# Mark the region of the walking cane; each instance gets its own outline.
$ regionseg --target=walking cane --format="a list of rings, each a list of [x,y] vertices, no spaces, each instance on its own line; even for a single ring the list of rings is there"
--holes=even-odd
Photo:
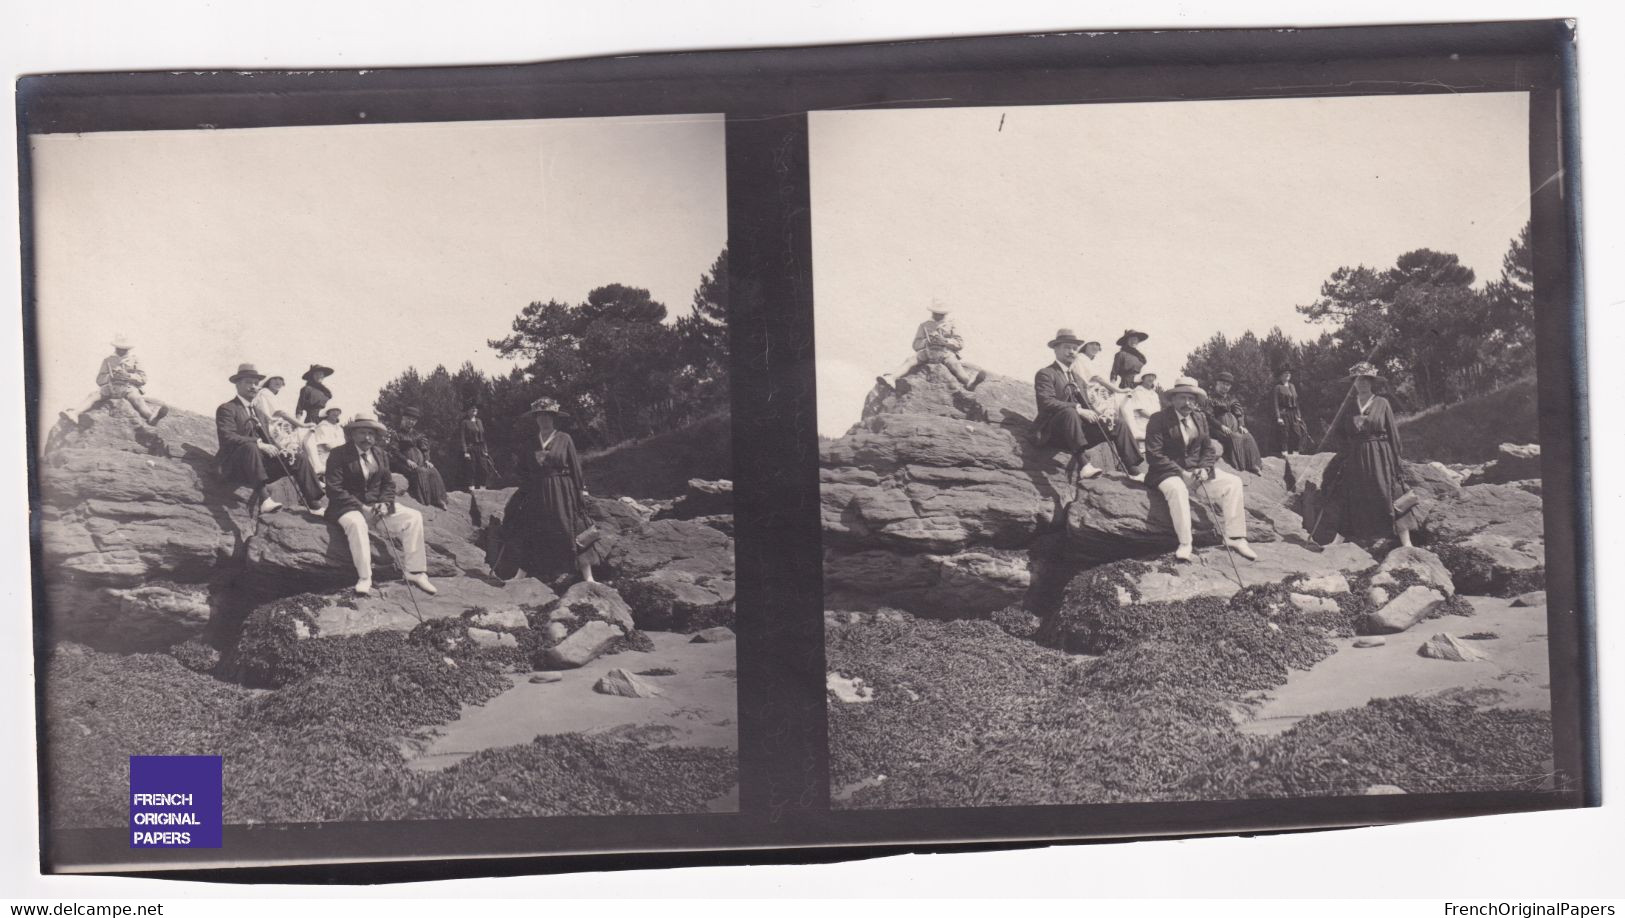
[[[414,614],[421,625],[425,622],[411,585],[404,583],[404,579],[408,574],[403,561],[404,547],[397,545],[392,532],[385,525],[383,534],[386,547],[390,553],[392,562],[403,577],[402,587],[407,593],[413,607]]]
[[[1099,419],[1100,413],[1087,403],[1087,398],[1082,389],[1077,383],[1069,381],[1066,388],[1078,392],[1079,400],[1083,407],[1095,412],[1097,416],[1094,420],[1090,421],[1103,436],[1103,440],[1109,447],[1119,468],[1127,474],[1129,471],[1112,439],[1109,431]],[[1070,477],[1071,471],[1070,465],[1068,472]]]
[[[278,462],[281,466],[284,474],[293,484],[301,502],[307,511],[315,512],[312,506],[295,478],[287,462],[283,457],[280,449],[277,449],[275,455]],[[251,412],[250,417],[254,425],[257,434],[261,437],[263,442],[275,446],[268,434],[261,425],[258,419],[253,417]]]
[[[1234,554],[1228,546],[1228,540],[1219,524],[1221,518],[1216,505],[1213,501],[1205,486],[1205,481],[1199,475],[1196,481],[1204,503],[1207,507],[1221,545],[1230,562],[1239,587],[1245,588],[1245,584],[1239,572],[1239,568],[1234,559]]]

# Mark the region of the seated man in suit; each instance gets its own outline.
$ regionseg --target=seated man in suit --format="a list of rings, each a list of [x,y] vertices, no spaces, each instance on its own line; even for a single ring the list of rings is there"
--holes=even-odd
[[[321,486],[309,464],[296,457],[291,459],[283,457],[258,420],[254,410],[254,401],[261,382],[267,377],[258,373],[253,364],[244,363],[229,380],[236,386],[236,397],[216,408],[216,423],[219,445],[217,460],[220,475],[228,484],[247,485],[252,488],[249,505],[257,515],[280,509],[281,504],[266,496],[265,489],[268,484],[285,476],[292,476],[308,508],[315,509],[321,498]]]
[[[1055,361],[1037,372],[1034,383],[1037,408],[1034,429],[1038,445],[1064,449],[1073,457],[1069,469],[1076,467],[1076,480],[1081,481],[1099,476],[1103,472],[1086,459],[1085,450],[1107,440],[1105,421],[1092,402],[1083,382],[1072,372],[1072,363],[1084,342],[1064,327],[1048,345],[1055,354]]]
[[[346,536],[357,575],[356,592],[364,596],[371,592],[372,578],[369,523],[380,526],[386,540],[395,540],[401,551],[400,563],[405,581],[431,595],[438,592],[427,576],[423,521],[419,510],[395,505],[396,492],[387,456],[379,444],[387,429],[371,414],[358,411],[344,428],[349,442],[330,451],[325,477],[328,493],[327,519],[338,524]]]
[[[1184,562],[1192,558],[1192,524],[1189,503],[1192,490],[1204,501],[1216,502],[1223,521],[1225,541],[1229,548],[1248,560],[1257,559],[1246,538],[1243,482],[1236,476],[1215,466],[1221,452],[1219,444],[1210,437],[1207,416],[1196,408],[1204,393],[1193,378],[1179,377],[1170,392],[1171,407],[1155,413],[1147,423],[1144,444],[1148,467],[1146,483],[1157,488],[1167,502],[1178,543],[1175,558]]]

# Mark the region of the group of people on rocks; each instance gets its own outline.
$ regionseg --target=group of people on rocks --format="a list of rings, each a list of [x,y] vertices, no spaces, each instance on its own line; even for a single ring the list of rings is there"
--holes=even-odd
[[[346,422],[326,383],[334,368],[312,363],[291,413],[281,399],[285,378],[260,372],[253,363],[243,363],[228,379],[236,393],[215,410],[218,474],[227,485],[249,488],[248,507],[255,518],[283,508],[266,490],[274,482],[289,478],[306,510],[337,526],[346,538],[357,577],[355,592],[365,595],[373,591],[370,530],[381,532],[407,582],[428,595],[438,592],[427,573],[423,515],[419,510],[397,503],[395,472],[406,478],[410,497],[425,506],[447,507],[446,487],[429,454],[430,442],[417,427],[422,413],[414,406],[406,407],[393,431],[369,411],[355,411]],[[548,581],[571,575],[592,581],[592,567],[606,556],[609,542],[582,534],[594,530],[586,509],[587,492],[579,456],[569,434],[557,428],[558,420],[568,417],[555,400],[541,398],[521,417],[522,435],[535,439],[520,446],[516,467],[518,487],[505,508],[500,534],[503,580],[521,571]],[[76,427],[82,414],[104,401],[127,401],[146,423],[158,425],[169,409],[144,395],[147,378],[132,355],[132,343],[121,334],[113,340],[114,354],[103,361],[97,377],[98,390],[77,409],[61,412],[64,422]],[[458,435],[474,488],[496,484],[497,475],[476,404],[467,405]]]
[[[1032,432],[1039,446],[1061,449],[1069,455],[1068,476],[1076,486],[1107,473],[1088,459],[1088,450],[1107,443],[1121,475],[1157,490],[1167,503],[1177,543],[1175,558],[1188,561],[1192,556],[1190,500],[1193,492],[1220,515],[1225,544],[1242,558],[1257,559],[1246,538],[1243,481],[1235,471],[1259,473],[1262,455],[1247,425],[1244,403],[1234,392],[1235,378],[1228,370],[1216,373],[1209,393],[1193,377],[1181,376],[1164,392],[1140,348],[1150,335],[1135,329],[1125,329],[1109,369],[1101,365],[1102,344],[1062,327],[1048,343],[1055,359],[1034,374],[1036,413]],[[1393,537],[1409,546],[1410,519],[1397,504],[1405,494],[1400,437],[1391,405],[1373,389],[1379,377],[1375,366],[1364,360],[1349,369],[1350,390],[1330,428],[1340,447],[1323,475],[1319,512],[1311,528],[1328,521],[1335,537],[1363,540]],[[985,380],[985,371],[971,375],[958,358],[964,346],[945,310],[933,304],[931,320],[921,325],[914,339],[914,355],[894,374],[878,378],[887,388],[918,366],[939,362],[969,391]],[[1311,447],[1289,365],[1278,367],[1271,400],[1283,452],[1291,455]]]

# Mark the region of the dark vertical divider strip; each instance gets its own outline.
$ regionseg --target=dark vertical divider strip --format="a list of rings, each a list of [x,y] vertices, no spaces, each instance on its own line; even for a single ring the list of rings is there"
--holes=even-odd
[[[819,528],[809,185],[806,114],[759,117],[730,115],[726,126],[734,437],[742,809],[773,824],[795,819],[796,811],[827,809],[828,793],[822,614],[821,539]]]
[[[1560,786],[1577,790],[1588,803],[1598,802],[1595,744],[1586,741],[1595,731],[1595,649],[1583,636],[1590,634],[1594,605],[1589,559],[1589,470],[1586,423],[1584,311],[1579,280],[1578,245],[1577,158],[1565,130],[1572,128],[1576,112],[1569,110],[1571,91],[1559,66],[1530,93],[1531,249],[1536,313],[1539,415],[1541,430],[1543,494],[1546,502],[1545,544],[1555,768]]]

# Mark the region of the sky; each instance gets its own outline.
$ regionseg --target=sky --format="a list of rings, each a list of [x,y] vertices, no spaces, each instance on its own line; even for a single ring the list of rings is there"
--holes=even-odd
[[[336,368],[328,383],[345,415],[370,408],[382,385],[413,365],[424,373],[443,363],[453,372],[466,359],[487,372],[510,369],[485,343],[508,333],[514,317],[531,301],[581,302],[592,288],[615,282],[647,289],[675,315],[687,313],[695,287],[726,243],[724,123],[717,115],[38,135],[32,139],[42,408],[47,417],[94,391],[94,375],[115,333],[127,334],[149,378],[148,395],[205,415],[234,394],[227,379],[243,361],[286,377],[293,393],[312,362]]]
[[[1146,332],[1148,366],[1170,381],[1190,351],[1214,334],[1265,333],[1276,324],[1295,339],[1316,338],[1326,327],[1309,325],[1293,308],[1317,299],[1321,283],[1340,265],[1390,267],[1403,252],[1424,247],[1454,253],[1485,282],[1498,278],[1503,254],[1529,217],[1527,93],[1486,93],[1298,99],[823,112],[809,116],[819,431],[837,437],[854,424],[877,374],[895,370],[934,299],[950,308],[965,343],[963,360],[1023,380],[1054,358],[1045,345],[1061,326],[1102,342],[1107,366],[1116,340],[1129,326]]]

